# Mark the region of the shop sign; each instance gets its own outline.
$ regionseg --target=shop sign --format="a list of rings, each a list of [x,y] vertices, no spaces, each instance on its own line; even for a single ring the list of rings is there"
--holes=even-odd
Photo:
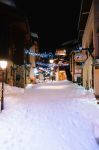
[[[87,57],[87,55],[85,54],[80,53],[76,53],[74,57],[75,62],[82,62],[86,61]]]
[[[66,50],[57,50],[55,54],[56,55],[63,56],[61,55],[65,56],[66,54]]]

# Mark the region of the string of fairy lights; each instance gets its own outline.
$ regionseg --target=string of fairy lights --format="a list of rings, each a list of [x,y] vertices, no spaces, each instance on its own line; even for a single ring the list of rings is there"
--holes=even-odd
[[[54,56],[51,52],[47,53],[46,52],[42,53],[38,53],[34,52],[30,49],[31,50],[25,49],[24,48],[24,52],[27,56],[27,54],[32,56],[35,57],[48,58],[53,58]],[[54,64],[49,63],[45,63],[41,62],[37,61],[39,62],[36,62],[36,65],[44,67],[52,67],[65,66],[70,65],[66,63],[67,64],[60,63],[62,64],[58,64],[52,63]]]
[[[28,54],[34,57],[49,58],[53,58],[53,54],[51,52],[47,53],[46,52],[42,53],[38,53],[34,52],[30,49],[31,50],[25,49],[24,48],[24,53],[27,55]]]
[[[69,64],[68,63],[64,64],[63,63],[59,64],[55,64],[54,62],[54,64],[46,63],[47,64],[40,62],[36,62],[37,65],[45,67],[55,67],[64,66],[68,66]]]

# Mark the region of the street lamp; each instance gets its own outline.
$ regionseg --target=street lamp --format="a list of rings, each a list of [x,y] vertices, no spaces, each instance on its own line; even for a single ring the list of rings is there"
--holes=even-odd
[[[3,60],[0,61],[0,66],[2,70],[2,85],[1,89],[2,87],[1,92],[2,92],[1,95],[1,112],[4,108],[4,70],[6,69],[7,65],[7,61]]]
[[[54,75],[54,69],[53,62],[54,64],[54,59],[50,59],[49,61],[51,65],[50,68],[51,73],[50,71],[51,80],[53,81],[54,77],[53,73]]]
[[[51,59],[48,61],[52,64],[54,61],[55,60]]]

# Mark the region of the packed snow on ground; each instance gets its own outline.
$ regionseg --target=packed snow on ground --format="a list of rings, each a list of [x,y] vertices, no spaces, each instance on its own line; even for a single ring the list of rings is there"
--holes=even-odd
[[[99,147],[97,143],[97,139],[99,138],[99,106],[94,96],[94,90],[86,90],[82,87],[69,81],[54,81],[52,82],[47,82],[33,85],[29,85],[25,88],[19,88],[10,86],[5,84],[4,89],[4,110],[0,114],[0,150],[99,150]]]

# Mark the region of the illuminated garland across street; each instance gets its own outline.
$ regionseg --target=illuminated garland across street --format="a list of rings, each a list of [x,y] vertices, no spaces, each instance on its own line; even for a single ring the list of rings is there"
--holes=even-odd
[[[24,53],[27,54],[32,55],[34,57],[49,58],[53,58],[53,54],[51,52],[49,53],[43,52],[45,53],[37,53],[33,52],[30,48],[30,50],[24,49]]]
[[[47,64],[40,62],[36,62],[37,65],[48,67],[53,67],[64,66],[68,66],[70,64],[66,63],[68,64],[51,64],[47,63],[49,64],[45,63]]]
[[[51,52],[49,53],[43,52],[45,53],[36,53],[31,50],[24,49],[24,53],[27,55],[28,54],[33,56],[34,57],[48,58],[53,58],[53,54]],[[70,65],[68,63],[66,64],[62,64],[64,63],[60,64],[52,64],[48,63],[36,62],[36,64],[40,66],[51,67],[65,66],[66,66]]]

